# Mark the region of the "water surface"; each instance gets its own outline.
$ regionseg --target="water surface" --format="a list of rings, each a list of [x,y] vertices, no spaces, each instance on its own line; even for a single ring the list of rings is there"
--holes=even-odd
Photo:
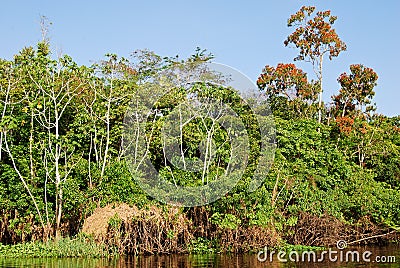
[[[301,262],[301,253],[299,252],[300,262],[290,261],[288,256],[289,252],[281,259],[287,259],[289,262],[279,262],[277,254],[272,254],[273,258],[272,263],[270,260],[271,252],[268,252],[266,260],[260,261],[256,254],[248,254],[230,255],[226,254],[204,255],[181,255],[177,254],[156,256],[125,257],[109,259],[73,258],[0,258],[0,267],[26,267],[63,268],[96,267],[100,268],[107,267],[113,267],[126,268],[130,267],[167,268],[173,267],[184,268],[226,267],[239,268],[250,268],[273,267],[279,268],[296,267],[362,267],[400,267],[400,245],[391,245],[383,247],[361,247],[342,250],[343,254],[342,262],[340,262],[340,251],[331,256],[338,256],[338,261],[330,261],[326,254],[323,262],[319,262],[309,261]],[[362,259],[362,254],[367,251],[372,252],[368,258],[371,262],[364,262]],[[358,263],[356,260],[356,256],[354,252],[358,252],[360,259]],[[321,260],[321,252],[317,252],[317,257]],[[348,255],[346,263],[346,252],[353,251]],[[292,253],[292,259],[296,259],[296,254]],[[382,264],[382,259],[386,261]],[[379,259],[381,263],[378,263]]]

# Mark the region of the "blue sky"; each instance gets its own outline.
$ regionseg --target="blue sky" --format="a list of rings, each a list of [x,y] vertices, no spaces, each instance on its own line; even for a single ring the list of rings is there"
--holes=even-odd
[[[111,52],[127,58],[134,50],[147,48],[163,56],[174,56],[178,54],[183,58],[192,54],[197,46],[208,50],[216,56],[215,61],[232,66],[245,74],[255,82],[265,64],[274,65],[280,62],[292,62],[297,50],[283,46],[283,42],[292,30],[286,26],[287,19],[303,5],[314,5],[320,10],[330,9],[338,18],[335,27],[342,40],[346,42],[348,49],[337,58],[325,62],[324,71],[325,88],[324,100],[329,102],[331,94],[336,94],[339,88],[336,79],[343,72],[349,72],[349,64],[360,63],[372,68],[378,73],[379,77],[375,100],[379,112],[391,116],[400,115],[400,88],[398,84],[400,57],[399,46],[400,40],[400,1],[396,0],[375,1],[369,0],[331,0],[309,1],[294,0],[274,1],[265,0],[253,1],[224,0],[184,1],[173,0],[165,1],[146,0],[140,1],[74,1],[17,1],[2,2],[0,21],[0,57],[9,59],[25,46],[35,45],[41,38],[39,21],[41,15],[45,15],[53,23],[49,34],[53,50],[68,54],[80,64],[90,64],[103,58],[104,54]],[[311,67],[305,63],[295,63],[312,76]]]

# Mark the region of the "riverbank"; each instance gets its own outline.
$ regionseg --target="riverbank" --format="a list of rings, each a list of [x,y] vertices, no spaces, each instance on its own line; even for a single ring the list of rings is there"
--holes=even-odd
[[[325,247],[335,247],[337,241],[344,240],[350,245],[362,245],[398,243],[400,239],[400,234],[393,229],[374,224],[367,218],[363,218],[352,224],[343,222],[333,217],[327,215],[319,217],[304,213],[299,214],[294,221],[286,220],[284,225],[280,222],[263,226],[246,226],[235,220],[233,213],[230,217],[217,217],[204,207],[186,209],[168,206],[160,207],[155,206],[140,208],[122,203],[108,205],[102,208],[95,209],[92,215],[85,220],[80,233],[76,236],[63,238],[56,240],[28,242],[10,245],[0,245],[0,256],[9,257],[93,257],[97,258],[130,255],[179,254],[186,254],[253,253],[265,247],[273,248],[303,250]]]
[[[295,216],[289,216],[278,221],[270,221],[257,225],[245,224],[238,215],[213,213],[205,207],[199,207],[188,209],[167,206],[163,207],[153,206],[141,209],[125,204],[115,204],[101,208],[97,208],[91,216],[86,219],[81,232],[91,237],[96,241],[117,247],[121,253],[135,254],[184,253],[196,253],[200,254],[213,253],[240,253],[253,252],[265,246],[279,248],[294,245],[302,245],[306,247],[328,247],[335,246],[338,240],[345,240],[350,244],[359,245],[382,244],[400,241],[399,231],[387,226],[375,224],[369,217],[364,217],[353,223],[342,221],[332,216],[326,215],[318,216],[307,213],[299,213]]]

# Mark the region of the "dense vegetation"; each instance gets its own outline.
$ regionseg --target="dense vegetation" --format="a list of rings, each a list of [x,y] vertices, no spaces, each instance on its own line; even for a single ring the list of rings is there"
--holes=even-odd
[[[133,100],[163,89],[153,87],[150,93],[148,84],[166,70],[187,64],[208,62],[214,57],[200,50],[186,60],[159,56],[147,50],[136,51],[130,60],[111,54],[94,66],[80,66],[68,55],[53,59],[49,43],[46,38],[35,47],[26,47],[11,60],[0,60],[0,242],[6,244],[30,241],[44,241],[78,235],[86,218],[98,207],[124,203],[141,210],[155,212],[123,220],[117,215],[109,220],[107,237],[95,238],[120,252],[145,253],[180,251],[207,252],[218,250],[237,251],[284,243],[312,245],[329,245],[341,238],[351,241],[379,234],[381,239],[391,239],[400,224],[400,116],[389,117],[375,113],[376,107],[372,100],[378,76],[372,69],[360,64],[350,65],[350,73],[342,73],[338,79],[340,90],[332,97],[333,105],[323,103],[322,65],[324,57],[335,58],[347,47],[332,28],[336,18],[327,11],[314,13],[314,7],[303,7],[289,19],[288,25],[297,27],[285,42],[286,46],[292,44],[300,50],[297,60],[308,60],[316,70],[317,81],[309,80],[306,73],[291,63],[281,63],[275,67],[266,65],[257,82],[258,87],[268,98],[275,121],[277,146],[274,163],[260,188],[250,194],[248,190],[257,155],[250,155],[249,166],[235,187],[222,198],[209,205],[172,210],[146,194],[136,183],[141,174],[130,171],[122,145],[124,117]],[[170,180],[180,185],[200,185],[220,175],[228,164],[231,147],[223,142],[227,134],[221,128],[212,133],[219,151],[204,173],[189,174],[175,169],[164,159],[161,138],[162,119],[154,116],[146,123],[147,137],[152,143],[147,149],[155,166]],[[222,87],[198,85],[191,88],[191,94],[212,96],[229,104],[242,113],[242,119],[251,126],[252,116],[246,113],[246,106]],[[197,157],[199,145],[212,121],[193,122],[185,128],[182,134],[185,148],[185,157]],[[187,94],[186,88],[177,87],[174,92],[154,105],[156,110],[168,114],[169,109],[178,105]],[[257,145],[257,133],[250,135],[250,147]],[[158,242],[139,235],[157,236]],[[0,246],[0,253],[7,246]]]

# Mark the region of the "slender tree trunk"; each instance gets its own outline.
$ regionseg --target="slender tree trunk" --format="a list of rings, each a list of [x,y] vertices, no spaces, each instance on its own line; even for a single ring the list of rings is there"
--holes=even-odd
[[[343,107],[342,116],[343,118],[345,116],[346,102]]]
[[[183,167],[185,171],[186,169],[186,163],[184,154],[183,145],[183,129],[182,114],[181,107],[179,107],[179,111],[180,123],[179,127],[180,129],[180,148],[181,158],[183,163]]]
[[[93,188],[92,180],[91,167],[91,157],[93,145],[93,136],[94,135],[90,134],[90,145],[88,155],[88,172],[89,186],[88,184],[90,190],[91,189]]]
[[[1,119],[3,119],[5,117],[8,103],[9,96],[11,88],[10,81],[8,86],[5,97],[3,109]],[[5,136],[5,132],[3,135],[3,131],[0,131],[0,161],[2,158],[2,151],[3,141]]]
[[[323,55],[320,56],[319,67],[319,77],[320,91],[319,95],[318,110],[318,123],[320,124],[322,121],[322,107],[323,89],[323,73],[322,75],[323,69]]]
[[[5,146],[12,163],[13,167],[28,193],[35,207],[37,213],[39,217],[40,222],[42,226],[43,230],[45,230],[45,227],[43,219],[39,208],[35,198],[30,190],[28,185],[26,181],[20,172],[15,162],[15,160],[10,150],[8,145],[6,133],[4,131],[4,140]]]
[[[57,191],[57,209],[56,228],[56,239],[62,238],[61,237],[61,223],[62,215],[63,197],[63,193],[62,186],[63,185],[60,184],[56,185]]]
[[[31,113],[30,128],[29,148],[29,150],[30,166],[30,170],[31,180],[35,179],[34,178],[34,174],[33,157],[33,139],[34,121],[34,116],[33,109],[31,109]]]
[[[57,197],[56,206],[56,239],[59,239],[61,235],[60,233],[60,229],[62,212],[62,191],[61,178],[59,162],[60,160],[60,156],[61,150],[59,142],[59,117],[57,109],[57,104],[55,100],[55,143],[56,141],[55,148],[55,157],[54,161],[55,167],[56,192]]]
[[[111,80],[110,91],[107,102],[106,122],[106,137],[104,154],[102,166],[101,170],[100,181],[103,179],[108,156],[109,147],[110,141],[110,118],[111,108],[111,104],[113,93],[113,80],[112,82],[113,77],[112,75]]]

